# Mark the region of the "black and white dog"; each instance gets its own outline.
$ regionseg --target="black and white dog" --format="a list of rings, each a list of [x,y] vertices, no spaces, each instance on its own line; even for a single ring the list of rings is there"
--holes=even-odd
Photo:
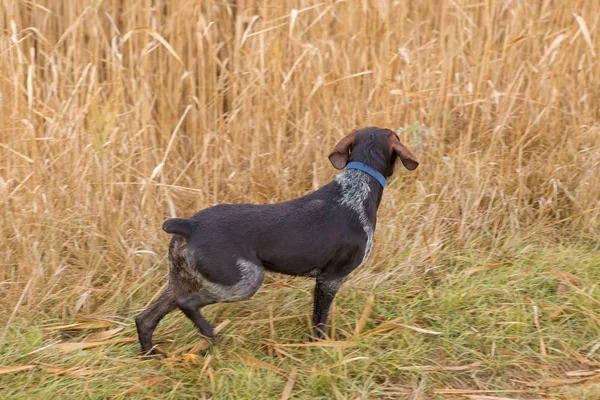
[[[407,169],[414,170],[419,164],[392,130],[370,127],[353,131],[339,141],[328,158],[336,169],[347,169],[331,182],[314,192],[300,198],[277,204],[260,205],[244,204],[223,204],[208,208],[187,219],[172,218],[164,222],[163,229],[173,235],[169,248],[169,276],[167,288],[153,304],[136,318],[139,340],[144,353],[152,352],[152,334],[160,320],[175,308],[180,308],[206,338],[214,342],[214,334],[210,324],[200,315],[200,309],[211,304],[244,300],[253,296],[262,285],[266,270],[286,274],[316,278],[313,315],[314,333],[317,338],[324,338],[329,309],[338,290],[348,275],[367,260],[372,250],[377,211],[387,178],[392,175],[395,163],[398,157]]]

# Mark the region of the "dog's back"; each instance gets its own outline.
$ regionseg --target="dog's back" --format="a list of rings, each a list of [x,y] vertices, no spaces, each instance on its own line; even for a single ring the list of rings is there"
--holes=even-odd
[[[172,218],[162,224],[165,231],[186,238],[186,250],[198,256],[197,267],[203,274],[213,275],[213,270],[223,271],[226,265],[235,264],[237,258],[253,259],[269,270],[292,275],[312,275],[321,270],[333,259],[343,255],[350,265],[353,258],[362,259],[364,246],[367,239],[362,222],[356,213],[356,208],[364,206],[348,200],[349,194],[339,182],[334,181],[315,192],[297,199],[277,204],[258,205],[248,204],[221,204],[203,210],[188,219]],[[360,193],[355,195],[364,201],[366,196]],[[342,206],[351,202],[354,208]]]

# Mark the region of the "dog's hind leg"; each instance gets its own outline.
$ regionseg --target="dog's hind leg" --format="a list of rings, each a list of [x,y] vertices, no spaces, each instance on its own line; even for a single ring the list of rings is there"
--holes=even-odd
[[[194,324],[203,336],[205,336],[212,343],[214,343],[214,333],[212,328],[208,322],[203,318],[200,312],[201,308],[211,304],[215,304],[219,301],[205,289],[198,292],[193,293],[177,298],[177,305],[181,310]]]
[[[227,285],[216,283],[206,279],[202,290],[177,298],[177,304],[182,311],[194,324],[198,329],[202,335],[208,338],[213,343],[215,342],[213,329],[207,321],[201,316],[200,309],[205,306],[217,303],[235,302],[251,298],[257,291],[263,283],[264,277],[264,268],[260,265],[245,259],[239,258],[236,263],[236,267],[239,273],[239,280],[233,285]]]
[[[326,327],[326,323],[331,305],[340,287],[344,281],[346,277],[339,277],[333,278],[323,274],[317,275],[314,293],[313,322],[314,335],[317,339],[325,339]]]
[[[161,319],[177,307],[176,299],[168,287],[153,304],[135,318],[139,341],[142,348],[143,353],[148,354],[152,349],[152,336],[155,329]]]

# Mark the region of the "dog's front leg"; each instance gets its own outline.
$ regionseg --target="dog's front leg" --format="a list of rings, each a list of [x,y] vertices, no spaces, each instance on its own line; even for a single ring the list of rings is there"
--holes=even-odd
[[[341,285],[344,281],[346,277],[338,277],[332,278],[325,275],[317,275],[314,293],[313,322],[314,336],[319,339],[325,339],[326,325],[330,307]]]

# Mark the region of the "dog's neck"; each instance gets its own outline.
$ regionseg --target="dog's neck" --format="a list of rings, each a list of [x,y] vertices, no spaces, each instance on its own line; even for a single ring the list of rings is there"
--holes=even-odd
[[[340,200],[343,204],[353,208],[360,206],[364,209],[372,209],[377,210],[381,201],[383,192],[383,188],[379,182],[374,177],[363,171],[352,169],[348,169],[334,179],[341,187],[342,199]]]
[[[375,223],[375,215],[381,201],[383,191],[382,187],[376,179],[364,172],[359,170],[349,169],[336,177],[334,181],[340,185],[341,195],[339,202],[343,205],[358,213],[360,217],[374,227]]]
[[[382,197],[383,189],[380,183],[373,177],[362,171],[353,169],[349,169],[336,177],[334,181],[340,186],[340,194],[339,203],[356,213],[360,223],[367,236],[367,241],[364,255],[362,263],[367,260],[371,252],[373,245],[374,232],[376,223],[376,213]]]

